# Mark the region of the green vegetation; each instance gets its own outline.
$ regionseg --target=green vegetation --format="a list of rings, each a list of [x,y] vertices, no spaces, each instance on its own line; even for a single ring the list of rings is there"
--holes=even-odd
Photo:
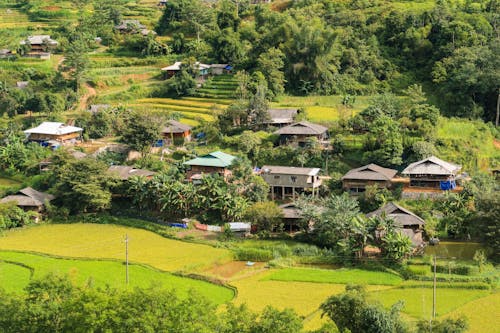
[[[336,269],[332,270],[316,269],[294,268],[287,268],[278,270],[269,275],[267,279],[279,281],[293,281],[312,282],[323,283],[344,284],[353,283],[351,284],[372,285],[398,285],[402,282],[402,278],[392,273],[376,271],[370,271],[358,269]]]
[[[217,304],[225,303],[233,298],[233,290],[207,282],[177,276],[148,267],[136,264],[129,265],[129,286],[126,285],[125,276],[125,267],[123,262],[104,260],[79,260],[28,253],[0,251],[0,263],[7,265],[17,265],[16,270],[10,271],[6,276],[0,275],[4,279],[16,277],[11,274],[19,274],[19,279],[5,284],[6,291],[14,291],[18,292],[27,286],[30,278],[41,279],[50,274],[61,275],[66,275],[78,286],[89,284],[95,287],[101,287],[110,286],[116,289],[123,289],[127,287],[137,287],[146,288],[157,283],[161,288],[175,290],[179,296],[186,297],[189,291],[193,290]],[[7,266],[1,272],[7,272]],[[28,280],[26,276],[26,270],[28,274]],[[30,271],[34,272],[31,277]]]

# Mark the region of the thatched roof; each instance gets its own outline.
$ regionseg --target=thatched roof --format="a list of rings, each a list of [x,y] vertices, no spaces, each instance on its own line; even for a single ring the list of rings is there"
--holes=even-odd
[[[340,180],[361,180],[384,181],[391,181],[393,177],[397,174],[397,170],[382,167],[375,164],[370,164],[348,171]]]
[[[53,195],[46,193],[37,191],[30,187],[22,189],[14,195],[10,195],[1,199],[0,203],[15,202],[18,206],[23,207],[40,207],[44,205],[46,201],[50,201],[54,199]]]
[[[151,171],[143,169],[137,169],[130,166],[113,165],[108,168],[108,172],[112,173],[118,176],[121,180],[126,180],[133,176],[137,176],[150,177],[156,174],[156,172]]]
[[[328,128],[318,124],[311,123],[307,121],[301,121],[282,128],[276,131],[275,134],[284,135],[320,135],[328,131]]]
[[[294,119],[299,111],[296,109],[268,109],[268,112],[270,120],[266,123],[273,124],[289,124],[293,123]]]
[[[398,205],[393,202],[390,202],[385,205],[377,210],[367,214],[367,217],[378,216],[383,216],[391,218],[395,221],[396,226],[402,227],[413,226],[417,226],[424,225],[425,221],[421,218],[410,211]]]
[[[407,175],[455,175],[461,168],[462,166],[451,163],[442,160],[434,156],[425,159],[411,164],[403,170],[402,174]]]
[[[320,170],[319,168],[308,168],[298,167],[278,166],[274,166],[266,165],[261,168],[263,174],[276,174],[297,175],[301,175],[314,176],[318,174]]]
[[[183,133],[192,129],[192,127],[186,124],[184,124],[175,120],[170,120],[168,121],[167,122],[167,126],[166,126],[161,130],[162,134],[179,133]]]

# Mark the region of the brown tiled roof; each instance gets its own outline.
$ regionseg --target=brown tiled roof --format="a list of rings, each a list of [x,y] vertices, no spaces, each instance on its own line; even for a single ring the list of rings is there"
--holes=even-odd
[[[385,216],[391,218],[395,221],[396,226],[403,227],[419,225],[424,225],[425,221],[421,218],[412,212],[398,205],[393,202],[390,202],[385,205],[377,210],[367,214],[367,217],[378,216]]]
[[[397,174],[397,170],[382,167],[375,164],[370,164],[354,169],[353,169],[346,173],[341,179],[344,180],[366,180],[385,181],[389,181]]]
[[[307,121],[301,121],[282,128],[276,131],[275,134],[284,135],[320,135],[326,132],[328,128],[318,124],[311,123]]]

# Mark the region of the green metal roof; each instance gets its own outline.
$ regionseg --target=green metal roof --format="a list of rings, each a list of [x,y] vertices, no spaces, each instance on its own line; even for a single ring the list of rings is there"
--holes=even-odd
[[[212,167],[219,167],[224,168],[230,166],[237,157],[218,151],[202,156],[198,157],[183,163],[185,165],[207,166]]]

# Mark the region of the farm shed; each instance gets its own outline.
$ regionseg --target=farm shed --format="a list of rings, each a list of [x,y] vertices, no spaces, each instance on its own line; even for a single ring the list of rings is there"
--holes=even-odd
[[[160,70],[165,73],[164,74],[165,78],[170,78],[177,74],[181,69],[184,63],[180,62],[175,62],[174,64],[163,68]],[[206,78],[207,77],[209,73],[210,65],[207,65],[199,62],[195,62],[194,67],[195,68],[197,72],[196,77]]]
[[[191,125],[184,124],[175,120],[168,120],[166,126],[162,128],[161,133],[163,140],[165,144],[173,144],[177,142],[182,142],[182,143],[191,141],[192,129]]]
[[[397,170],[382,167],[375,164],[369,164],[349,171],[341,178],[343,189],[353,195],[357,195],[359,193],[365,192],[366,186],[375,185],[380,188],[392,188],[392,180],[397,173]]]

